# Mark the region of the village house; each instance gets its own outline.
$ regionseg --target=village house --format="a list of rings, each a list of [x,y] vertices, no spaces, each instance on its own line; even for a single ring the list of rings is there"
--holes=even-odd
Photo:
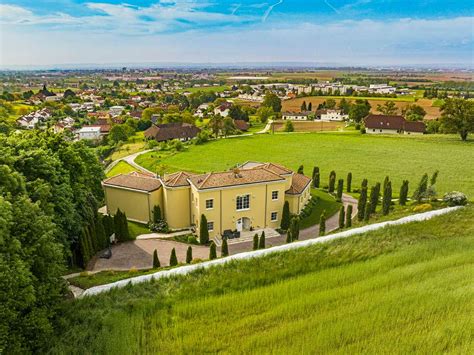
[[[47,121],[51,118],[51,112],[48,108],[43,108],[43,109],[32,112],[28,114],[22,116],[17,120],[17,124],[22,127],[24,128],[31,129],[36,128],[34,127],[45,125]]]
[[[96,126],[84,126],[75,132],[78,140],[99,140],[101,137],[101,131],[100,127]]]
[[[125,108],[124,106],[120,106],[116,105],[118,106],[113,106],[109,108],[109,112],[112,117],[114,117],[118,116],[122,113]]]
[[[313,113],[310,111],[306,111],[304,112],[297,112],[299,113],[291,112],[283,112],[282,115],[282,119],[285,120],[307,120],[311,117],[309,116]]]
[[[233,105],[229,102],[226,102],[222,104],[214,109],[214,113],[215,115],[219,115],[223,117],[227,117],[229,113],[230,107]]]
[[[326,109],[316,110],[316,119],[324,121],[342,121],[347,120],[349,119],[349,115],[343,113],[342,110]]]
[[[179,172],[161,177],[154,177],[135,173],[115,176],[103,181],[107,212],[113,216],[118,209],[126,213],[128,219],[143,223],[149,222],[152,218],[154,206],[159,205],[170,228],[176,230],[194,227],[198,230],[201,216],[205,214],[210,237],[220,237],[226,230],[247,231],[269,227],[275,229],[280,227],[284,203],[288,200],[290,213],[299,214],[310,199],[310,178],[273,163],[247,162],[237,168],[227,171],[198,174]]]
[[[425,124],[422,122],[414,122],[406,121],[403,116],[395,115],[379,115],[369,114],[364,120],[365,127],[368,134],[402,134],[402,133],[410,135],[411,134],[423,134],[425,131]]]
[[[168,141],[169,140],[178,139],[182,141],[187,141],[197,136],[197,135],[201,130],[192,124],[179,122],[174,122],[172,123],[162,124],[156,125],[154,124],[144,132],[145,138],[150,139],[154,139],[158,142]]]

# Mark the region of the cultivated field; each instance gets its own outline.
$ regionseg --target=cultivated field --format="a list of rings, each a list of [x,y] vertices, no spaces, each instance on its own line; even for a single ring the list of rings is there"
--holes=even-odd
[[[400,98],[374,98],[366,97],[368,98],[354,97],[346,97],[346,100],[367,99],[372,107],[371,111],[376,114],[381,112],[377,112],[377,105],[382,105],[387,101],[394,101],[400,113],[402,109],[408,105],[415,103],[423,108],[427,112],[426,119],[435,119],[440,117],[440,108],[437,106],[433,106],[433,101],[429,99],[420,99],[415,102],[414,97]],[[314,110],[328,98],[333,98],[338,104],[342,97],[332,96],[313,96],[311,97],[307,97],[288,100],[282,102],[282,111],[300,112],[301,106],[304,100],[308,105],[311,101]]]
[[[306,174],[310,174],[314,165],[321,167],[321,183],[325,185],[330,171],[335,170],[339,176],[345,179],[348,172],[353,172],[353,186],[357,188],[363,178],[369,178],[369,184],[382,181],[386,175],[390,176],[394,186],[393,190],[396,195],[402,180],[408,179],[410,183],[410,194],[414,191],[419,180],[425,172],[430,174],[439,169],[437,188],[439,194],[454,190],[464,191],[472,201],[474,197],[474,182],[472,173],[474,169],[474,141],[462,142],[457,135],[396,136],[380,136],[362,135],[357,132],[326,133],[270,134],[219,140],[196,146],[191,146],[185,151],[170,155],[159,152],[152,152],[139,156],[135,161],[152,171],[165,170],[169,172],[184,170],[199,172],[217,171],[230,168],[236,164],[250,160],[275,162],[296,170],[300,164],[304,165]]]
[[[232,263],[222,267],[200,271],[190,275],[127,288],[65,304],[61,313],[59,332],[51,341],[51,353],[114,353],[127,354],[150,353],[176,354],[191,353],[366,353],[370,354],[391,353],[397,354],[416,353],[472,353],[472,316],[474,301],[472,251],[474,247],[474,208],[468,208],[427,221],[387,228],[359,236],[252,260]]]

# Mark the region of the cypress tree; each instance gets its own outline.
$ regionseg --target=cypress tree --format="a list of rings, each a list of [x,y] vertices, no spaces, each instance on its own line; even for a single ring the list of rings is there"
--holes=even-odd
[[[122,232],[124,240],[131,240],[131,239],[128,226],[128,221],[125,213],[122,213],[122,226],[123,230]]]
[[[339,179],[338,181],[337,190],[337,201],[341,201],[342,199],[343,189],[344,181],[343,179]]]
[[[335,171],[331,171],[329,178],[328,192],[332,193],[333,192],[334,192],[335,187],[336,175]]]
[[[421,201],[425,196],[426,190],[427,192],[428,182],[428,175],[425,173],[419,183],[417,188],[414,193],[413,197],[417,202],[421,202]]]
[[[159,222],[162,218],[161,209],[159,205],[155,205],[153,208],[153,222],[155,223]]]
[[[258,249],[258,245],[259,241],[258,238],[258,234],[255,234],[253,238],[253,250],[257,250]]]
[[[99,250],[98,242],[96,236],[95,229],[95,225],[93,220],[87,228],[88,229],[91,243],[92,256],[93,255]]]
[[[214,242],[211,242],[210,248],[209,259],[212,260],[217,258],[217,255],[216,246]]]
[[[178,262],[176,254],[175,248],[173,248],[171,252],[170,259],[170,263],[169,261],[170,266],[175,266],[179,263]]]
[[[313,180],[313,185],[315,188],[319,188],[320,184],[320,174],[319,167],[314,167],[313,170],[312,178]]]
[[[265,232],[263,231],[260,237],[259,242],[259,249],[265,249]]]
[[[293,239],[292,238],[291,234],[291,230],[290,228],[287,232],[286,239],[286,243],[291,243]]]
[[[367,203],[367,187],[365,186],[364,188],[364,185],[361,189],[361,190],[358,202],[358,220],[361,221],[364,219],[366,203]]]
[[[153,253],[153,268],[155,269],[160,267],[161,266],[160,263],[157,252],[156,248]]]
[[[305,111],[307,111],[307,108],[306,101],[303,101],[302,106],[301,104],[301,108],[300,106],[302,112]]]
[[[388,215],[390,209],[392,197],[392,190],[391,183],[389,180],[384,191],[383,200],[383,215]]]
[[[368,181],[367,179],[363,179],[361,186],[361,188],[366,187],[367,189],[368,185]]]
[[[297,172],[299,174],[303,174],[304,176],[304,166],[302,165],[300,165]]]
[[[114,226],[115,236],[117,240],[122,241],[122,224],[121,211],[119,208],[116,213],[113,218],[114,218]]]
[[[282,214],[281,226],[281,229],[287,231],[289,227],[290,223],[290,217],[289,202],[287,201],[285,201]]]
[[[365,209],[364,220],[365,221],[369,221],[369,220],[371,213],[371,202],[369,202],[371,201],[367,202]]]
[[[79,241],[80,253],[81,253],[82,261],[82,265],[85,269],[89,260],[89,253],[87,249],[87,245],[85,233],[85,229],[83,227]]]
[[[387,185],[389,181],[390,181],[388,176],[386,176],[383,183],[383,190],[385,191]]]
[[[309,102],[307,106],[307,110],[310,111],[312,111],[312,102]]]
[[[400,189],[399,204],[403,206],[406,205],[408,194],[408,180],[404,180],[402,184]]]
[[[352,217],[353,207],[352,205],[348,205],[347,207],[346,214],[346,220],[345,224],[346,228],[348,228],[352,226]]]
[[[105,230],[105,234],[107,238],[108,241],[109,239],[109,238],[114,232],[114,220],[111,216],[107,215],[104,215],[102,218],[103,225]]]
[[[221,256],[224,257],[229,255],[227,239],[224,239],[222,244],[221,251]]]
[[[108,239],[106,235],[105,230],[103,223],[103,219],[104,218],[99,215],[97,215],[96,228],[96,238],[97,238],[100,249],[104,249],[108,247]]]
[[[344,206],[342,206],[340,207],[339,220],[339,228],[342,229],[344,228],[345,224],[345,211]]]
[[[298,216],[294,216],[291,220],[290,225],[290,230],[289,228],[291,239],[291,241],[300,239],[299,238],[299,218]]]
[[[352,174],[350,171],[347,176],[347,185],[346,190],[349,194],[351,191],[352,175]]]
[[[370,204],[371,210],[368,212],[371,214],[376,212],[376,207],[378,203],[380,195],[380,183],[376,183],[376,185],[371,188],[370,200]]]
[[[186,263],[189,264],[192,262],[193,258],[192,251],[192,247],[190,246],[189,245],[187,250],[186,257]]]
[[[325,235],[326,227],[326,219],[325,215],[326,211],[324,210],[321,215],[320,217],[319,230],[319,234],[320,236],[324,236]]]
[[[200,228],[200,232],[199,236],[200,244],[204,245],[208,243],[209,241],[209,236],[207,220],[206,216],[203,214],[201,215]]]

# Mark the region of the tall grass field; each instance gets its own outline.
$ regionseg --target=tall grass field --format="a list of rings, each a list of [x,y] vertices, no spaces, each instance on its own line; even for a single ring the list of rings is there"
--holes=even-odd
[[[411,195],[424,172],[430,174],[439,169],[437,188],[439,194],[455,190],[465,192],[470,199],[474,200],[474,139],[463,143],[458,136],[451,135],[435,136],[431,135],[421,136],[382,136],[362,135],[358,133],[319,133],[269,134],[213,141],[203,145],[191,146],[185,151],[159,159],[160,154],[152,152],[139,156],[135,161],[151,171],[157,171],[163,167],[170,172],[181,170],[200,172],[219,171],[250,160],[279,163],[296,171],[300,164],[304,165],[306,175],[311,175],[313,166],[319,166],[321,170],[321,185],[327,184],[330,171],[335,170],[338,178],[346,179],[347,173],[352,171],[353,177],[352,186],[358,189],[363,178],[369,178],[369,185],[382,181],[388,175],[392,181],[395,196],[403,180],[409,179]]]
[[[237,262],[185,276],[138,285],[64,304],[57,335],[51,342],[50,353],[106,353],[127,354],[150,353],[174,354],[231,353],[338,353],[395,354],[418,353],[473,353],[472,316],[474,309],[474,258],[474,207],[466,208],[428,221],[387,228],[347,239],[272,255],[259,259]]]

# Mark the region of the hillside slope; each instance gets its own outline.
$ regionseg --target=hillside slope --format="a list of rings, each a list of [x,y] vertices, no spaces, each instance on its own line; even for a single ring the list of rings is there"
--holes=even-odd
[[[52,345],[52,353],[233,353],[252,352],[256,353],[359,352],[369,353],[446,352],[472,353],[472,313],[474,309],[474,269],[472,256],[474,248],[474,207],[468,208],[424,222],[388,228],[352,238],[198,272],[192,275],[114,291],[110,293],[64,304],[63,319],[58,320],[58,334]]]

